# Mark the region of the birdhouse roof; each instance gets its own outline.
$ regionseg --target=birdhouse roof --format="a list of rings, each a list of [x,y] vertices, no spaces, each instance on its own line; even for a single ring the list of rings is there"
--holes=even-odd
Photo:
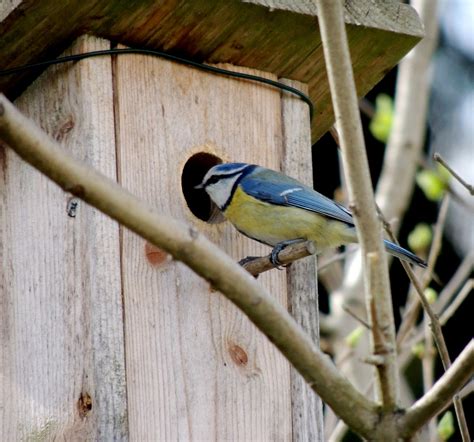
[[[316,7],[308,0],[134,0],[83,0],[79,2],[70,0],[56,1],[7,0],[0,5],[0,70],[56,57],[79,35],[88,33],[130,46],[157,49],[205,63],[229,63],[270,72],[280,77],[308,83],[310,96],[316,107],[312,125],[313,141],[325,133],[334,121],[321,41],[319,33]],[[353,0],[344,4],[348,38],[359,96],[365,95],[423,36],[423,29],[417,14],[411,7],[396,0]],[[13,98],[38,74],[38,69],[0,78],[0,90]]]

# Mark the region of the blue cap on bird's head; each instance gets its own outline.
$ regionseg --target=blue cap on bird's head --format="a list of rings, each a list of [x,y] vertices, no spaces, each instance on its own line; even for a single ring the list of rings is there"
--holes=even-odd
[[[224,163],[213,166],[211,169],[210,168],[199,185],[195,186],[195,189],[205,189],[208,184],[214,183],[223,178],[231,177],[243,171],[243,170],[250,165],[246,163]]]

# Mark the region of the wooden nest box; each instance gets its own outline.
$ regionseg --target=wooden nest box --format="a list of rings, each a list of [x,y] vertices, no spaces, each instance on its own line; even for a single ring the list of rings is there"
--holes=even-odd
[[[321,437],[318,400],[269,341],[237,309],[188,268],[62,190],[3,146],[0,150],[0,405],[0,426],[3,440],[256,440],[316,440]],[[204,72],[182,64],[144,55],[103,56],[51,67],[40,74],[36,69],[0,78],[0,90],[16,100],[16,104],[73,155],[112,178],[159,211],[195,226],[235,258],[268,253],[267,248],[238,234],[226,223],[210,223],[208,202],[197,200],[192,185],[213,165],[221,161],[242,161],[280,169],[311,184],[311,144],[329,129],[333,118],[315,7],[310,2],[258,0],[98,1],[11,0],[0,4],[0,70],[67,54],[107,49],[114,45],[157,49],[197,61],[282,81],[309,93],[317,109],[310,126],[307,104],[297,97],[266,85]],[[345,18],[358,92],[362,97],[419,41],[422,32],[418,17],[410,7],[395,1],[345,1]],[[269,271],[259,279],[317,339],[317,302],[312,259],[295,264],[289,278],[284,271]]]

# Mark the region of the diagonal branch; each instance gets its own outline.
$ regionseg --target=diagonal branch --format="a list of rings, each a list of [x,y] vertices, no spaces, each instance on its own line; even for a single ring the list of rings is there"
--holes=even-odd
[[[449,195],[445,194],[438,215],[434,231],[433,239],[428,258],[428,264],[421,283],[421,291],[424,291],[429,285],[432,279],[436,262],[441,250],[443,232],[447,215],[450,199]],[[408,299],[412,299],[406,310],[399,328],[397,336],[397,345],[400,347],[413,329],[419,316],[421,305],[419,297],[415,297],[411,296],[412,290]],[[390,225],[385,222],[384,225],[387,232],[394,242],[394,235]],[[381,216],[385,216],[380,212]]]
[[[400,261],[411,282],[419,298],[419,301],[423,307],[425,313],[430,319],[429,328],[430,326],[444,369],[447,370],[451,365],[451,361],[442,330],[441,324],[437,315],[429,303],[424,293],[424,288],[417,279],[409,264],[404,261]],[[453,401],[456,414],[462,437],[465,442],[470,440],[469,432],[462,403],[458,397],[454,397]],[[391,229],[389,224],[384,219],[384,224],[386,231],[392,242],[399,244]],[[382,219],[384,215],[380,212]]]
[[[364,263],[367,308],[372,335],[372,344],[374,355],[382,361],[376,368],[378,377],[378,388],[384,409],[394,411],[398,406],[398,372],[396,362],[396,353],[395,332],[388,274],[387,259],[382,246],[382,235],[381,226],[376,214],[374,197],[363,136],[351,62],[343,18],[342,1],[316,0],[319,23],[336,121],[340,138],[344,169],[347,180],[348,190]]]
[[[457,181],[461,184],[468,190],[471,195],[474,195],[474,186],[468,183],[458,174],[452,169],[442,157],[438,152],[433,155],[433,159],[445,167]]]
[[[426,34],[422,41],[403,59],[399,66],[396,87],[394,119],[385,153],[383,167],[377,187],[377,201],[382,211],[388,219],[402,219],[410,202],[415,182],[415,174],[424,144],[426,129],[426,117],[428,105],[430,83],[430,64],[437,43],[438,29],[438,0],[411,0],[411,4],[418,12],[421,20],[424,24]]]
[[[91,168],[67,155],[56,143],[16,109],[4,96],[0,94],[0,137],[22,158],[54,181],[65,190],[74,194],[187,265],[198,274],[207,280],[245,313],[264,334],[272,341],[326,403],[355,431],[366,437],[373,433],[377,419],[376,406],[355,389],[337,370],[328,357],[322,353],[298,326],[286,310],[272,298],[268,292],[250,275],[221,250],[191,226],[152,211],[142,202],[115,183]]]
[[[407,410],[406,414],[400,419],[398,425],[401,437],[406,438],[410,437],[417,431],[430,419],[442,410],[453,398],[456,393],[472,375],[474,372],[474,339],[469,343],[450,367],[426,394]]]

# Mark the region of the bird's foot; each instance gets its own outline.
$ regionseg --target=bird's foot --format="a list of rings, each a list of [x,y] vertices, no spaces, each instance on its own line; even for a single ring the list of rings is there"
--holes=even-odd
[[[270,255],[270,261],[277,269],[281,269],[281,266],[283,266],[283,264],[278,258],[278,256],[283,249],[292,244],[299,243],[305,241],[304,239],[295,239],[293,240],[283,241],[277,244],[273,249]]]

